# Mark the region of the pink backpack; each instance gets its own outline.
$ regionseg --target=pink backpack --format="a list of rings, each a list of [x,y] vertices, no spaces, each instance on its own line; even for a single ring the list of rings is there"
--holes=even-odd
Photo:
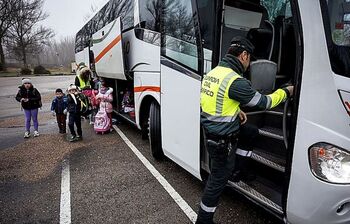
[[[110,122],[111,122],[107,114],[106,110],[102,109],[101,108],[95,116],[94,129],[96,133],[100,133],[104,134],[104,133],[109,131],[110,129]]]

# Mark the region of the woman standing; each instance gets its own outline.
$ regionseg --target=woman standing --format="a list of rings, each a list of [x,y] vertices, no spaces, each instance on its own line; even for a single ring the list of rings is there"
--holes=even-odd
[[[26,130],[25,131],[24,138],[29,138],[30,136],[30,132],[31,120],[33,120],[34,128],[34,137],[35,137],[39,136],[38,127],[38,110],[42,105],[41,100],[41,96],[39,92],[36,88],[33,87],[31,79],[27,78],[23,78],[22,80],[22,84],[23,85],[19,86],[19,90],[16,96],[16,100],[21,103],[22,108],[24,109],[25,115],[25,126]]]

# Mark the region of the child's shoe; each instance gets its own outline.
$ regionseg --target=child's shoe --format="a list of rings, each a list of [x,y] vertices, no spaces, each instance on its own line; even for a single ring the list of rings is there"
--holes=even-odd
[[[24,138],[29,138],[30,136],[30,134],[27,130],[24,135]]]
[[[34,137],[36,137],[40,136],[39,132],[38,131],[34,131]]]
[[[76,138],[76,140],[82,140],[82,136],[77,135]]]
[[[75,136],[71,136],[69,140],[71,142],[77,141],[77,137]]]

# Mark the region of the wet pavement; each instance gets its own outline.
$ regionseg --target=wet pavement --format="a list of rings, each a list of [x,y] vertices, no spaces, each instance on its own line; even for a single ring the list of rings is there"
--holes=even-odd
[[[191,223],[186,215],[130,149],[116,132],[103,135],[95,134],[92,127],[87,121],[83,121],[83,141],[71,143],[66,140],[69,135],[59,134],[55,118],[47,112],[47,107],[40,111],[39,118],[41,136],[23,140],[23,115],[19,112],[8,114],[15,106],[16,102],[10,100],[11,104],[1,108],[0,125],[0,223],[60,223],[61,181],[63,160],[69,161],[70,183],[71,219],[72,223]],[[117,125],[137,148],[165,178],[190,206],[196,213],[204,185],[199,181],[173,162],[169,160],[159,162],[154,160],[151,155],[148,142],[141,139],[141,132],[129,124],[124,123]],[[215,220],[221,223],[280,223],[279,221],[238,194],[230,190],[225,190],[215,216]],[[55,89],[55,86],[46,86],[42,92],[47,98],[43,106],[50,104],[50,88]],[[69,77],[62,86],[68,85],[74,77]],[[43,79],[42,82],[51,83],[50,79]],[[1,92],[0,99],[7,95]],[[43,86],[38,79],[38,86]]]

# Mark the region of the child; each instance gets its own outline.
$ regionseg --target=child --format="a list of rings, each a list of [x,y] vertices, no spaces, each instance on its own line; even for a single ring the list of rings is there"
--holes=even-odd
[[[56,115],[56,117],[59,129],[59,133],[65,134],[66,132],[66,128],[67,108],[67,98],[63,92],[62,89],[56,89],[55,94],[57,95],[56,96],[53,100],[51,106],[51,111],[54,116]]]
[[[67,104],[67,109],[69,113],[69,121],[68,125],[71,133],[70,143],[71,142],[77,141],[82,139],[81,117],[81,109],[82,105],[81,104],[80,95],[75,85],[71,84],[68,89],[69,94],[68,94],[67,98],[68,106]],[[76,125],[77,129],[77,136],[74,128],[74,124]]]
[[[96,98],[100,103],[100,108],[101,108],[105,110],[110,120],[110,131],[112,131],[112,116],[113,108],[112,104],[113,98],[112,92],[113,94],[113,88],[109,87],[106,87],[106,84],[104,80],[102,80],[101,83],[101,87],[100,87],[98,95],[97,94]]]
[[[31,79],[27,78],[23,78],[22,80],[22,84],[19,88],[19,90],[16,96],[16,100],[21,103],[21,105],[24,110],[25,116],[25,124],[26,128],[24,136],[24,138],[29,138],[30,136],[30,132],[31,120],[33,120],[34,126],[34,137],[35,137],[39,136],[38,127],[39,126],[37,116],[38,118],[38,110],[42,105],[41,100],[41,96],[39,92],[36,88],[33,87]]]

